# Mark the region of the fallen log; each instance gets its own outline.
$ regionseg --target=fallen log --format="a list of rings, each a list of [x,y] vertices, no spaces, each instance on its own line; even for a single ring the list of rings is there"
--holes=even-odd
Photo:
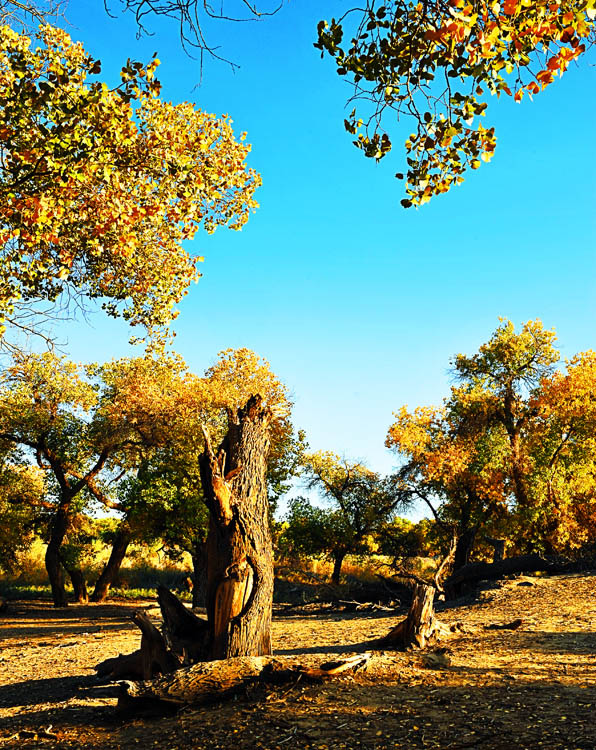
[[[322,665],[318,668],[309,668],[270,656],[250,657],[241,657],[198,663],[146,681],[121,681],[118,707],[127,711],[150,708],[176,708],[184,705],[212,703],[232,696],[255,684],[278,685],[303,679],[321,681],[358,668],[366,664],[370,658],[369,652]]]
[[[492,563],[478,562],[468,564],[453,572],[451,576],[445,580],[444,586],[450,597],[458,596],[465,586],[471,585],[483,580],[492,580],[507,575],[519,573],[527,573],[540,571],[553,573],[562,572],[567,568],[567,563],[543,557],[537,554],[530,554],[505,559]]]

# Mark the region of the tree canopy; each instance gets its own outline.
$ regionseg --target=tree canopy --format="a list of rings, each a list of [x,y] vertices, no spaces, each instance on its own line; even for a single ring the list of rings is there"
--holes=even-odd
[[[596,389],[594,352],[581,353],[568,362],[566,372],[554,368],[559,359],[554,331],[546,330],[539,320],[526,322],[518,331],[510,321],[502,321],[489,340],[472,356],[460,354],[453,359],[454,373],[459,381],[441,408],[420,407],[411,413],[403,406],[389,430],[386,444],[406,458],[400,474],[410,488],[429,503],[440,526],[455,528],[459,539],[455,562],[464,565],[479,531],[506,538],[521,551],[572,552],[588,541],[595,523],[594,441],[595,415],[592,397]]]
[[[401,115],[409,115],[416,129],[405,141],[407,161],[404,207],[419,206],[463,181],[465,169],[475,169],[492,158],[496,144],[495,128],[481,124],[489,95],[509,95],[518,101],[538,93],[563,74],[596,38],[596,7],[593,0],[440,0],[431,3],[414,0],[367,1],[364,6],[350,9],[339,19],[319,22],[317,47],[336,60],[337,73],[352,82],[354,108],[344,123],[347,132],[356,136],[355,145],[369,157],[379,160],[391,151],[392,141],[388,131]]]
[[[36,35],[37,43],[5,26],[0,27],[0,90],[2,117],[0,132],[0,323],[3,331],[8,321],[30,327],[18,313],[38,302],[61,303],[97,298],[110,315],[122,314],[130,323],[152,331],[163,329],[176,314],[174,308],[191,282],[200,276],[197,265],[201,258],[191,256],[182,246],[202,225],[209,233],[223,225],[239,230],[257,204],[253,197],[261,178],[245,164],[250,146],[234,136],[230,119],[207,114],[188,103],[174,105],[159,99],[160,86],[154,75],[159,62],[155,57],[148,65],[129,61],[122,67],[120,84],[112,89],[96,78],[102,67],[63,31],[45,24]]]

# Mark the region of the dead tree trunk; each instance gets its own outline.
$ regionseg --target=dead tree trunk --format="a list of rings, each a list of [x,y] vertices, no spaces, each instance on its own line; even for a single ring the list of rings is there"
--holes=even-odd
[[[120,682],[119,707],[124,709],[166,706],[174,708],[190,704],[212,703],[237,693],[256,683],[282,685],[288,682],[296,682],[300,679],[319,682],[359,668],[368,662],[371,656],[368,652],[325,664],[317,668],[309,668],[284,660],[265,657],[240,657],[201,663],[143,682]]]
[[[434,586],[420,583],[415,586],[411,605],[406,617],[384,637],[376,642],[376,646],[383,648],[391,648],[403,650],[411,646],[423,648],[430,642],[442,631],[443,627],[435,618],[434,607],[434,598],[436,590]]]
[[[216,455],[212,449],[206,432],[206,449],[200,460],[201,478],[206,502],[210,512],[210,525],[207,542],[207,613],[209,628],[209,651],[211,659],[226,659],[239,656],[258,656],[271,654],[271,621],[273,590],[273,561],[269,522],[265,473],[269,442],[268,426],[271,412],[262,406],[261,397],[253,396],[230,424],[228,432]]]
[[[181,662],[167,647],[166,641],[161,633],[151,622],[144,612],[135,612],[132,619],[142,632],[141,645],[141,664],[144,679],[150,679],[157,674],[166,674],[176,670],[181,666]]]
[[[106,599],[110,587],[114,582],[119,573],[129,545],[132,540],[132,533],[127,525],[123,525],[118,530],[115,537],[109,559],[103,569],[95,585],[91,600],[95,602],[101,602]]]
[[[163,619],[165,640],[170,649],[180,657],[184,663],[194,663],[209,657],[206,648],[208,642],[208,624],[206,620],[195,615],[192,611],[188,610],[182,602],[164,586],[158,586],[158,599]]]

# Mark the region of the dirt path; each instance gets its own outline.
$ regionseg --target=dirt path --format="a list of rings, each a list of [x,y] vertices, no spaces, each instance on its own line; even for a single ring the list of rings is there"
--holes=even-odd
[[[596,575],[516,579],[482,593],[473,605],[446,608],[439,616],[446,622],[461,621],[465,629],[447,642],[449,664],[430,669],[424,653],[376,653],[367,671],[322,685],[297,686],[285,691],[255,693],[217,706],[185,709],[173,717],[140,719],[117,715],[114,697],[97,690],[92,666],[103,659],[138,648],[139,635],[128,619],[135,608],[145,608],[151,616],[159,614],[153,603],[78,606],[56,611],[43,602],[14,603],[0,622],[0,748],[165,748],[290,750],[294,748],[380,750],[392,748],[450,750],[472,748],[483,750],[595,750],[596,738]],[[333,654],[357,651],[362,643],[386,633],[397,619],[388,613],[358,613],[290,611],[274,619],[276,652],[300,657],[302,663],[318,664]],[[522,617],[522,625],[514,631],[486,627],[511,622]]]

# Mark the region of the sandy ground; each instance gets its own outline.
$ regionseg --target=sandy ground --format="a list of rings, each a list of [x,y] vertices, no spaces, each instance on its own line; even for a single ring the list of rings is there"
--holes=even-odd
[[[98,688],[92,666],[105,658],[136,649],[141,638],[129,618],[135,609],[143,609],[158,620],[158,611],[153,602],[78,606],[56,611],[46,602],[14,602],[0,621],[0,748],[136,748],[233,748],[332,750],[342,748],[369,750],[433,748],[443,750],[478,748],[485,750],[594,750],[596,746],[596,574],[536,578],[520,577],[486,589],[472,602],[460,602],[438,611],[441,621],[462,623],[464,629],[445,642],[449,662],[432,669],[424,653],[375,652],[365,671],[320,685],[296,685],[271,691],[262,689],[210,707],[187,707],[170,717],[133,717],[119,714],[112,689]],[[368,640],[384,635],[402,614],[376,611],[347,613],[331,608],[293,610],[280,607],[274,620],[275,651],[314,666],[341,653],[360,651]],[[515,630],[490,628],[522,618],[522,626]]]

